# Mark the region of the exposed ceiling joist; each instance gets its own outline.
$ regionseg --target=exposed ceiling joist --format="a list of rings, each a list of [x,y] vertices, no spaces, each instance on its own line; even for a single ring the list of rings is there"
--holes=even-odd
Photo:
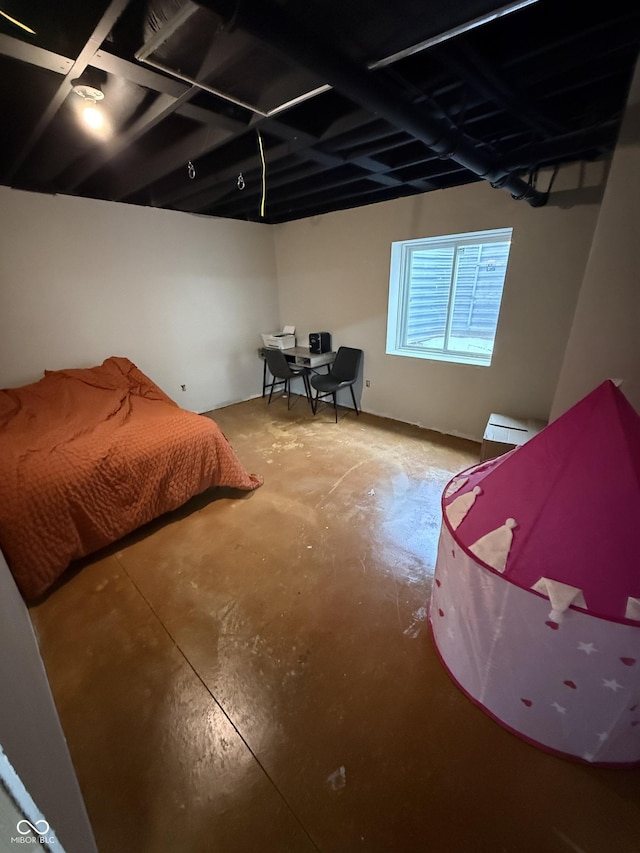
[[[31,64],[40,68],[60,74],[65,75],[73,68],[74,61],[68,58],[5,34],[0,32],[0,55],[14,59],[20,62]]]
[[[258,7],[249,5],[232,7],[229,0],[201,0],[202,4],[229,19],[233,16],[237,26],[242,27],[291,59],[325,79],[333,88],[351,98],[363,107],[383,116],[393,125],[408,132],[439,154],[453,159],[462,166],[495,186],[504,187],[514,198],[526,200],[535,207],[546,203],[546,196],[518,177],[503,169],[498,158],[487,146],[483,147],[461,130],[414,108],[401,91],[394,89],[383,76],[372,81],[370,74],[333,50],[330,45],[318,45],[318,40],[292,22],[280,8],[268,0],[263,0]]]
[[[640,8],[635,0],[609,0],[606,7],[585,6],[576,0],[541,1],[425,50],[413,51],[414,44],[472,19],[480,6],[490,11],[493,0],[464,0],[435,7],[412,0],[351,0],[347,15],[343,0],[265,0],[237,4],[237,0],[200,0],[184,17],[196,26],[174,28],[169,49],[162,26],[164,0],[60,0],[44,14],[34,7],[36,35],[20,33],[0,18],[0,108],[6,118],[0,142],[5,184],[36,191],[72,194],[273,223],[484,179],[536,204],[548,197],[536,187],[537,171],[587,159],[607,159],[615,144],[640,41]],[[260,103],[273,102],[273,93],[300,90],[312,79],[324,84],[325,91],[269,117],[212,94],[206,86],[209,72],[216,74],[215,85],[240,86]],[[101,82],[111,133],[95,137],[79,125],[75,114],[71,83],[84,69]],[[135,57],[150,42],[167,70],[157,71]],[[266,160],[266,206],[261,205],[262,169],[258,133]],[[378,72],[369,70],[391,52],[397,58]],[[179,79],[179,66],[185,66],[198,85]],[[243,192],[236,186],[240,172],[247,181]],[[275,54],[286,56],[283,64],[270,64]],[[187,163],[195,164],[194,179],[189,178]],[[188,0],[170,0],[174,10]]]
[[[54,96],[49,102],[33,130],[5,175],[5,181],[10,181],[40,139],[54,117],[69,94],[72,80],[80,76],[84,71],[128,4],[130,0],[112,0],[80,53],[66,73]]]
[[[134,142],[159,124],[178,109],[197,93],[193,86],[177,98],[170,95],[162,94],[158,95],[154,102],[132,125],[107,147],[103,148],[100,152],[90,152],[74,171],[73,176],[65,185],[67,191],[74,190],[84,182],[89,177],[121,153]]]

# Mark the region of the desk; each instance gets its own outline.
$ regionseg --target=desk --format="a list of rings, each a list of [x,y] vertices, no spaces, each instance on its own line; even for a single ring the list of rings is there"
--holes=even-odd
[[[281,350],[286,359],[296,365],[306,367],[312,370],[326,365],[327,367],[336,359],[336,352],[332,351],[323,353],[311,353],[310,349],[305,347],[294,347]],[[262,395],[264,398],[267,386],[266,379],[267,365],[264,356],[264,347],[259,347],[258,352],[259,356],[263,359],[263,378]]]

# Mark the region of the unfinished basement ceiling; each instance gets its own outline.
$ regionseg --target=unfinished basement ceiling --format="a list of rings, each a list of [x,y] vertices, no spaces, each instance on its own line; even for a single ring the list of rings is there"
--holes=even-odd
[[[31,191],[75,195],[228,218],[276,223],[486,179],[500,192],[509,192],[520,204],[545,205],[547,182],[536,184],[538,171],[574,162],[608,159],[615,145],[640,44],[640,3],[619,0],[594,5],[562,0],[539,0],[509,12],[503,0],[258,0],[58,0],[0,0],[0,85],[2,184]],[[74,81],[99,89],[105,97],[96,104],[106,118],[102,129],[91,131],[78,117],[84,101],[73,89]],[[7,15],[35,30],[32,35],[10,20]]]

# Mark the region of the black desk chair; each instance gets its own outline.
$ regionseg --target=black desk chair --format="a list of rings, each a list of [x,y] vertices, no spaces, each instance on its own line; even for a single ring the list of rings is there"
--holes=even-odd
[[[336,392],[342,388],[350,387],[351,394],[355,411],[359,415],[353,387],[358,377],[363,355],[363,350],[347,347],[340,347],[337,352],[336,357],[327,374],[313,375],[310,380],[311,384],[316,390],[316,394],[312,404],[314,415],[317,411],[318,400],[328,396],[332,396],[336,422],[338,422]]]
[[[296,365],[291,365],[287,360],[281,350],[265,348],[263,351],[267,366],[272,377],[268,402],[270,405],[274,388],[279,387],[283,387],[283,393],[287,395],[287,408],[291,409],[291,402],[290,383],[291,379],[301,376],[304,383],[306,397],[313,411],[313,405],[311,397],[311,392],[309,384],[309,369],[305,367]]]

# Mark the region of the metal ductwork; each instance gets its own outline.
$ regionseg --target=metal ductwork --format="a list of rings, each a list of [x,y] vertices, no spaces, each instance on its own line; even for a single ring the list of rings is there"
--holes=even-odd
[[[282,9],[271,0],[262,0],[258,3],[235,0],[198,0],[199,5],[212,10],[235,28],[239,28],[266,43],[286,57],[324,80],[341,94],[422,142],[442,158],[452,160],[495,187],[505,189],[516,199],[526,200],[533,207],[543,206],[548,201],[548,194],[537,190],[517,175],[507,170],[494,150],[472,138],[448,121],[432,115],[425,106],[415,107],[404,94],[378,73],[365,70],[350,60],[338,54],[328,45],[320,44],[314,36],[304,31],[298,23],[291,20]]]

